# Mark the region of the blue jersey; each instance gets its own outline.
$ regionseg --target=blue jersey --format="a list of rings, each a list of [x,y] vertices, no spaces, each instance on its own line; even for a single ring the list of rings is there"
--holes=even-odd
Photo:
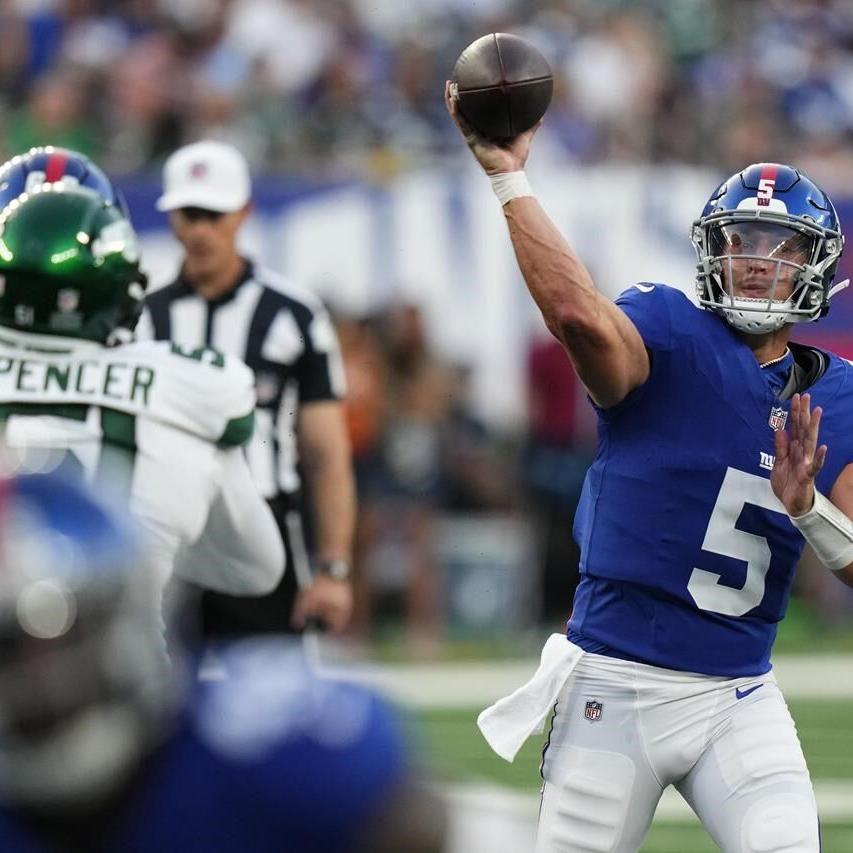
[[[575,520],[574,535],[581,549],[581,577],[568,634],[583,647],[672,669],[730,677],[757,675],[768,671],[771,646],[788,602],[794,571],[805,543],[770,488],[769,478],[774,459],[774,430],[787,420],[791,401],[780,402],[776,396],[781,383],[778,370],[760,367],[750,349],[718,315],[695,307],[683,293],[667,286],[639,285],[626,291],[616,302],[637,327],[651,356],[649,379],[613,408],[598,411],[598,453],[587,475]],[[824,407],[819,439],[830,448],[816,487],[827,495],[843,468],[853,460],[853,365],[832,355],[826,371],[809,390],[813,405]]]
[[[197,851],[208,853],[347,853],[356,850],[365,828],[376,816],[405,773],[402,731],[398,721],[381,698],[358,686],[317,680],[274,657],[261,654],[257,660],[225,681],[202,685],[199,695],[182,718],[179,727],[152,758],[97,851],[105,853],[161,853]],[[0,807],[0,850],[21,853],[47,853],[48,849],[12,812]]]

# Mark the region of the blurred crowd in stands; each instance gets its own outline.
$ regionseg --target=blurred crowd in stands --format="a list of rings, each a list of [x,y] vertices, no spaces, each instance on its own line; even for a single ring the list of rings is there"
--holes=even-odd
[[[544,332],[532,341],[527,368],[530,413],[526,437],[500,435],[475,418],[468,404],[465,367],[442,362],[431,346],[421,311],[414,304],[400,304],[369,318],[339,318],[337,325],[348,382],[347,406],[359,497],[355,555],[355,635],[370,637],[384,612],[403,614],[412,653],[429,655],[445,636],[448,590],[443,588],[447,578],[439,565],[441,545],[440,522],[447,514],[478,518],[508,518],[522,511],[534,530],[535,550],[541,571],[534,581],[537,597],[530,616],[557,631],[570,612],[572,592],[577,581],[578,552],[570,534],[572,517],[594,441],[591,418],[581,400],[579,383],[560,345]]]
[[[1,0],[0,5],[0,152],[4,157],[50,137],[55,143],[86,151],[117,176],[154,167],[178,144],[212,136],[237,144],[257,170],[327,177],[373,176],[377,180],[459,150],[442,106],[442,85],[461,49],[480,34],[505,29],[530,37],[548,55],[556,76],[555,96],[543,132],[552,147],[572,160],[705,164],[727,173],[755,159],[794,160],[831,189],[853,189],[853,6],[845,0],[678,0],[419,0],[415,3],[368,0]]]
[[[431,347],[420,309],[413,304],[402,304],[371,318],[341,318],[337,323],[348,383],[347,407],[359,499],[355,549],[355,633],[368,640],[386,607],[405,616],[412,652],[428,655],[438,647],[444,635],[445,595],[440,567],[438,525],[443,513],[501,513],[519,510],[514,446],[502,445],[501,438],[476,419],[467,406],[465,368],[441,362]]]
[[[443,83],[462,47],[486,32],[508,30],[530,38],[545,52],[555,70],[555,95],[537,145],[568,161],[703,165],[727,173],[758,160],[792,161],[833,193],[853,193],[853,4],[840,0],[434,0],[0,0],[0,159],[47,141],[87,153],[114,175],[157,174],[165,157],[183,143],[212,137],[236,144],[257,173],[295,175],[324,181],[353,178],[381,182],[416,167],[463,155],[442,103]],[[465,367],[442,363],[430,345],[418,307],[399,304],[374,317],[338,318],[349,383],[349,413],[360,500],[356,553],[356,634],[369,638],[389,596],[406,622],[414,650],[430,653],[445,635],[446,591],[439,566],[437,526],[443,513],[513,515],[523,510],[535,530],[541,570],[537,620],[557,629],[569,610],[578,557],[569,532],[583,474],[592,454],[594,426],[571,368],[557,344],[544,336],[531,341],[528,366],[529,416],[526,436],[498,436],[473,416],[467,404]],[[823,613],[840,620],[853,611],[839,586],[820,573],[809,573],[803,588]]]

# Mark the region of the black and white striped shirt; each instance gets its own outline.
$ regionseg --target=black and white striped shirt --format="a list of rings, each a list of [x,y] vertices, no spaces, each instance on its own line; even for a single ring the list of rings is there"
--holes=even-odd
[[[299,406],[318,401],[342,399],[344,392],[344,374],[337,337],[329,316],[317,297],[277,274],[248,263],[242,278],[232,290],[218,300],[205,300],[181,277],[149,295],[137,329],[138,339],[170,339],[186,349],[207,346],[243,359],[254,372],[257,401],[255,433],[247,449],[248,461],[259,489],[265,497],[295,493],[300,486],[297,465],[296,424]]]

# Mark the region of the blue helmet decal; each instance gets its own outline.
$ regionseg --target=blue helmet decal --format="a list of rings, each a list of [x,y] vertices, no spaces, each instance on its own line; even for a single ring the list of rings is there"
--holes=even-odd
[[[125,217],[129,219],[129,212],[123,195],[104,172],[84,154],[68,149],[51,146],[31,148],[27,153],[14,156],[0,166],[0,210],[6,207],[10,201],[44,183],[54,183],[62,181],[72,185],[85,187],[95,192],[107,203],[118,207]]]

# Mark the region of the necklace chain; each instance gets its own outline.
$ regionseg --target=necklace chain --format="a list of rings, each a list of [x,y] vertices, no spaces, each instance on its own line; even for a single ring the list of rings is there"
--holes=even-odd
[[[760,368],[765,368],[773,365],[780,362],[785,359],[790,352],[789,348],[786,347],[785,351],[782,355],[778,357],[759,364]]]

